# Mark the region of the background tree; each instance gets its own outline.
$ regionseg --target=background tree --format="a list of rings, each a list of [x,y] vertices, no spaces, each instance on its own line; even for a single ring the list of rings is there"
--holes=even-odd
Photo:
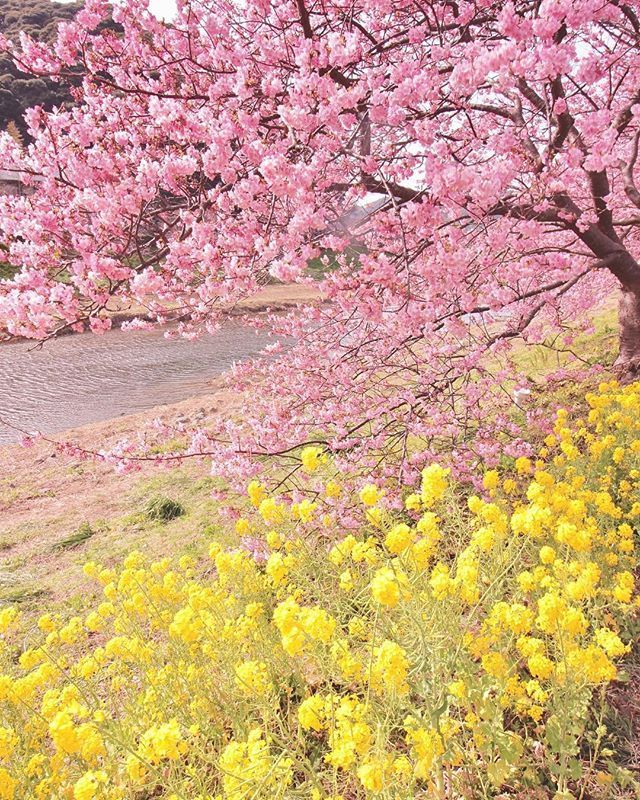
[[[39,104],[49,111],[54,107],[70,103],[72,99],[67,85],[45,78],[26,73],[18,69],[9,55],[5,54],[0,58],[0,129],[6,129],[11,121],[24,136],[27,130],[24,118],[25,110]],[[57,35],[57,28],[60,21],[71,19],[81,6],[80,3],[60,3],[49,0],[1,0],[0,5],[0,32],[10,39],[18,41],[21,31],[41,41],[52,43]]]
[[[359,0],[351,3],[260,0],[245,7],[227,0],[184,2],[169,27],[132,1],[113,10],[123,33],[93,32],[111,11],[103,0],[92,0],[61,31],[51,49],[24,38],[16,62],[42,79],[82,74],[82,105],[72,111],[27,113],[33,145],[26,153],[5,137],[0,160],[17,161],[40,182],[33,197],[2,199],[3,237],[14,263],[24,265],[22,275],[0,287],[0,315],[7,334],[43,338],[88,320],[94,331],[110,326],[104,314],[114,297],[135,298],[160,322],[173,307],[184,333],[217,326],[219,313],[272,276],[285,280],[307,280],[309,260],[327,257],[333,268],[321,282],[328,305],[273,323],[273,328],[298,340],[282,359],[262,365],[265,388],[241,427],[194,435],[194,448],[213,452],[220,464],[235,464],[226,443],[236,452],[281,452],[321,431],[332,448],[376,459],[381,449],[420,460],[444,435],[469,456],[495,457],[501,447],[495,427],[517,438],[517,430],[500,410],[507,375],[515,379],[507,344],[516,338],[536,342],[555,329],[560,347],[569,347],[574,332],[589,324],[589,310],[606,295],[621,296],[619,366],[628,377],[637,373],[640,356],[640,269],[637,259],[640,198],[634,175],[640,137],[639,3],[615,0],[428,3]]]

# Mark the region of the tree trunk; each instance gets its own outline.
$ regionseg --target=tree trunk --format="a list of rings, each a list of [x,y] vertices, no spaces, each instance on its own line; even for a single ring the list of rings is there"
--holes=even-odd
[[[619,355],[615,365],[619,373],[621,381],[627,383],[640,378],[640,288],[634,290],[624,287],[619,303],[619,338],[620,346]]]

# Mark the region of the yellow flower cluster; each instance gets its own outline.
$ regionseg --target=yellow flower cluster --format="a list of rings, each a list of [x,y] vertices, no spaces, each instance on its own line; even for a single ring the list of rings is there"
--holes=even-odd
[[[536,458],[519,457],[510,468],[485,473],[483,496],[463,497],[447,470],[436,464],[424,469],[419,490],[407,493],[402,514],[384,510],[392,491],[370,483],[353,488],[335,476],[318,487],[327,461],[319,447],[302,452],[303,470],[314,483],[313,500],[288,505],[255,481],[247,488],[251,510],[236,527],[238,535],[262,536],[266,559],[213,542],[207,566],[188,556],[148,563],[140,553],[131,553],[118,571],[89,562],[84,571],[101,586],[104,597],[81,616],[46,613],[35,627],[13,607],[0,608],[0,800],[125,800],[148,797],[182,800],[254,800],[491,796],[523,787],[552,786],[558,797],[569,797],[569,785],[589,786],[590,797],[619,779],[624,770],[604,773],[603,728],[590,732],[593,707],[606,696],[597,689],[614,680],[628,650],[639,602],[635,577],[640,506],[640,385],[622,388],[610,383],[588,397],[588,418],[574,422],[562,411]],[[327,548],[325,517],[361,520]]]

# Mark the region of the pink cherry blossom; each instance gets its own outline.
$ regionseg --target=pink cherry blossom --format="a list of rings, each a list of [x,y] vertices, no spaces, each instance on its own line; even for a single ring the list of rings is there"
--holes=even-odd
[[[589,311],[607,295],[621,296],[620,365],[632,375],[640,362],[640,267],[637,260],[640,198],[635,179],[640,133],[639,3],[602,0],[489,3],[412,2],[271,0],[242,4],[229,0],[182,1],[170,25],[157,20],[140,2],[89,0],[75,19],[60,26],[57,42],[51,48],[25,37],[12,44],[0,41],[24,71],[63,80],[72,72],[80,81],[75,108],[28,112],[32,142],[23,148],[7,135],[0,138],[0,167],[20,170],[30,191],[0,198],[0,239],[18,275],[0,283],[0,329],[6,337],[46,338],[68,329],[104,330],[114,300],[143,304],[150,319],[132,321],[132,329],[179,317],[178,334],[189,336],[219,327],[221,315],[271,279],[317,283],[324,303],[268,319],[281,351],[233,371],[235,388],[256,387],[242,421],[228,420],[193,430],[191,452],[211,456],[215,470],[253,475],[255,456],[275,454],[295,467],[297,445],[317,439],[336,454],[339,463],[406,477],[420,467],[408,454],[447,450],[463,473],[480,457],[496,461],[503,446],[518,451],[504,384],[525,385],[510,358],[510,342],[549,342],[556,332],[578,331],[589,324]],[[126,442],[106,457],[130,469],[151,441]],[[119,31],[99,25],[112,14]]]

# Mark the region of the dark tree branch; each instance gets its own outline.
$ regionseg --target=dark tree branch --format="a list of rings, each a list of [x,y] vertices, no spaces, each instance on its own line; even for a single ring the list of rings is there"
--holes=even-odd
[[[309,39],[313,38],[313,31],[311,26],[309,14],[305,5],[304,0],[296,0],[297,9],[300,16],[300,20],[303,30],[305,38]]]

